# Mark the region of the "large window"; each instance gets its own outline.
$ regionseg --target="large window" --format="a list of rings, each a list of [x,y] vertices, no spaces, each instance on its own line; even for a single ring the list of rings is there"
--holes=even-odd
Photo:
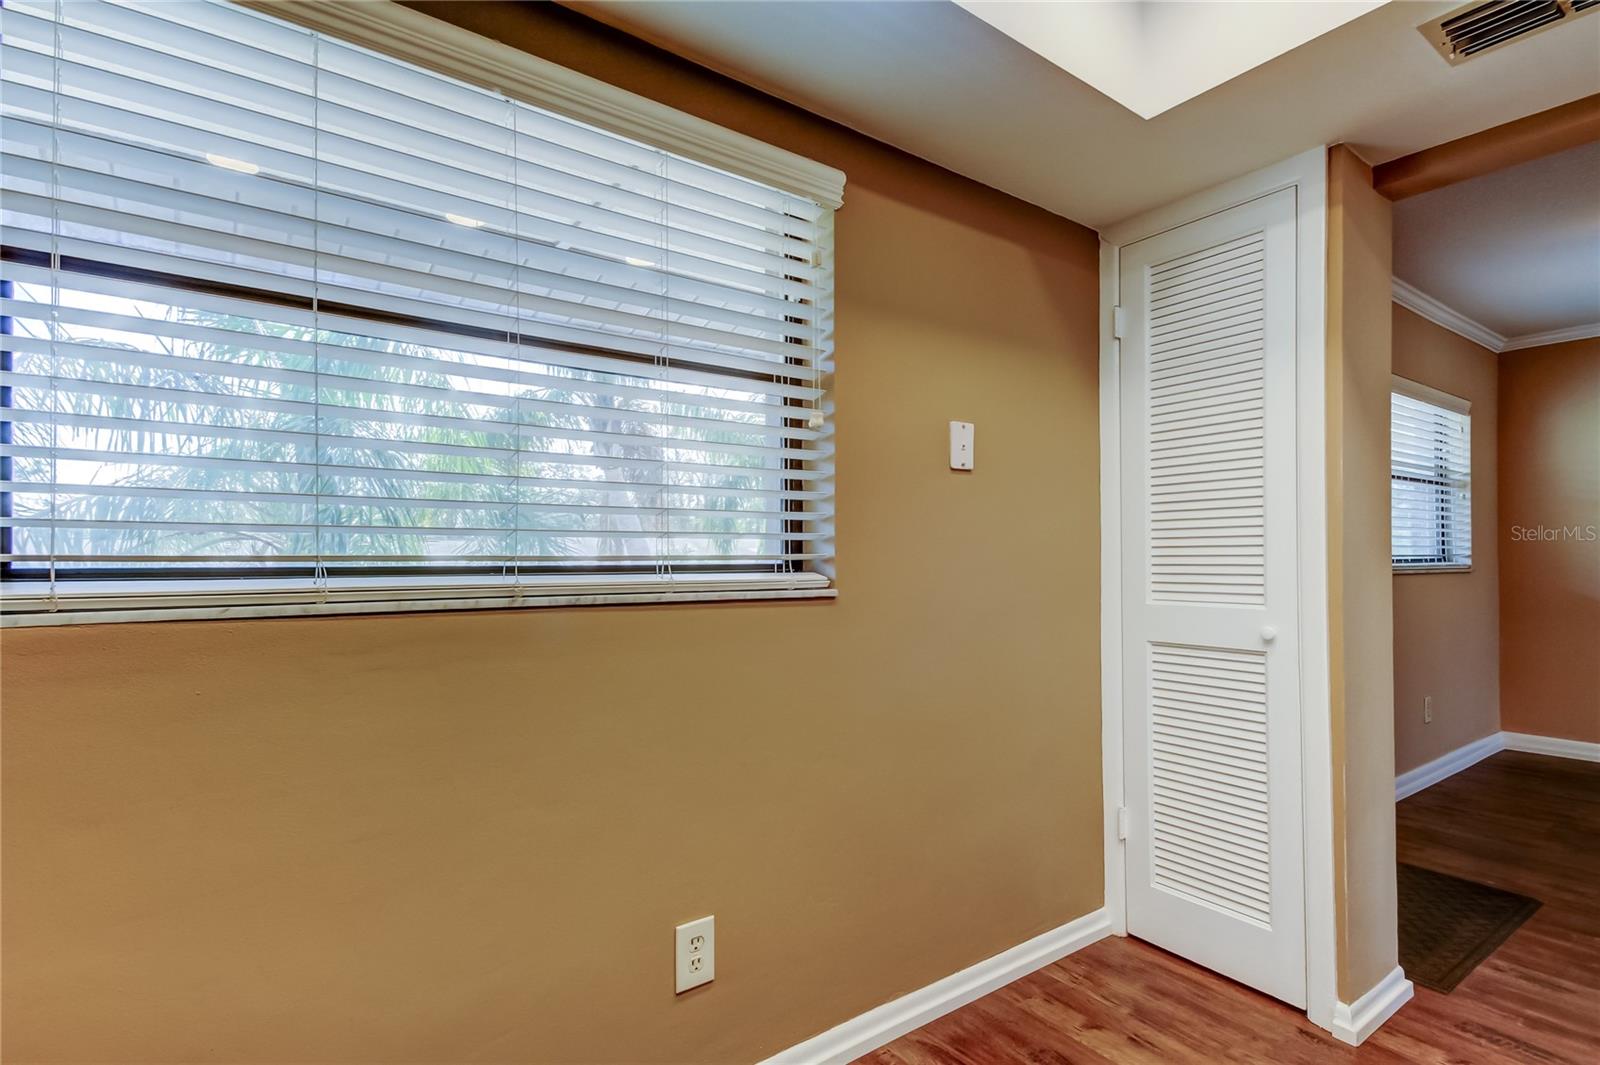
[[[485,599],[663,590],[708,593],[825,587],[831,539],[831,437],[824,392],[831,340],[831,206],[245,8],[203,0],[139,4],[5,0],[3,11],[4,391],[0,395],[0,543],[9,612],[107,607]]]
[[[1471,564],[1471,477],[1470,410],[1467,401],[1397,377],[1392,392],[1391,423],[1391,481],[1392,565],[1395,570],[1468,569]]]

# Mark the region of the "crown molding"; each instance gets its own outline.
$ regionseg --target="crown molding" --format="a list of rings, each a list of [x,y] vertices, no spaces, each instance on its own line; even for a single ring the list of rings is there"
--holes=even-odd
[[[1394,302],[1446,329],[1456,333],[1497,354],[1505,352],[1577,340],[1600,337],[1600,321],[1557,330],[1507,337],[1462,314],[1396,277],[1392,280],[1392,297]]]
[[[241,0],[243,6],[338,38],[678,154],[834,208],[841,206],[845,175],[837,169],[627,91],[388,0],[336,3],[307,0]]]
[[[1591,338],[1600,337],[1600,322],[1596,322],[1563,329],[1509,338],[1505,341],[1502,351],[1510,351]]]
[[[1392,280],[1392,295],[1393,301],[1444,328],[1466,338],[1495,353],[1505,350],[1507,338],[1424,293],[1395,276]]]

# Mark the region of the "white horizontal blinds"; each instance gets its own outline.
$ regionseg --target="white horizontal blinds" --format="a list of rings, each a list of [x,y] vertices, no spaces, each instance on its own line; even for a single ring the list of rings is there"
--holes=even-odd
[[[543,571],[792,573],[812,569],[829,553],[831,433],[819,415],[831,333],[830,209],[777,190],[238,7],[201,0],[141,4],[7,0],[3,10],[5,311],[10,321],[4,525],[13,576],[52,566],[58,576],[123,569],[314,576],[490,570],[511,578]]]
[[[1391,419],[1392,455],[1392,561],[1396,568],[1471,565],[1470,417],[1463,406],[1455,410],[1397,390],[1392,396]]]

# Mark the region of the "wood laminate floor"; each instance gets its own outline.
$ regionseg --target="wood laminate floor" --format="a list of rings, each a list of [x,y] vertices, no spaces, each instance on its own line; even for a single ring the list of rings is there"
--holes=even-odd
[[[1600,1061],[1600,765],[1505,751],[1398,804],[1399,859],[1539,898],[1544,906],[1447,996],[1418,987],[1415,998],[1358,1049],[1341,1044],[1286,1006],[1135,939],[1110,938],[1025,977],[860,1059],[865,1065],[934,1065],[1017,1062],[1045,1065],[1232,1063],[1401,1065],[1594,1065]]]

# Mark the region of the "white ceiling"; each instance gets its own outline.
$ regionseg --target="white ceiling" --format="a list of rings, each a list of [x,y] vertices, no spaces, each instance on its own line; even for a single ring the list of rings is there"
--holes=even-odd
[[[1394,275],[1452,310],[1509,339],[1600,323],[1600,143],[1593,143],[1400,201],[1394,208]]]
[[[1081,0],[1071,3],[1041,3],[1030,0],[954,0],[967,11],[1144,118],[1152,118],[1379,6],[1386,0],[1299,0],[1293,3],[1116,2],[1112,0]],[[1202,36],[1209,46],[1194,47]]]
[[[1349,142],[1374,164],[1600,91],[1600,17],[1585,17],[1451,68],[1414,28],[1459,5],[1434,2],[1390,2],[1147,121],[948,0],[589,0],[572,7],[846,125],[1077,221],[1100,227],[1323,143]]]

